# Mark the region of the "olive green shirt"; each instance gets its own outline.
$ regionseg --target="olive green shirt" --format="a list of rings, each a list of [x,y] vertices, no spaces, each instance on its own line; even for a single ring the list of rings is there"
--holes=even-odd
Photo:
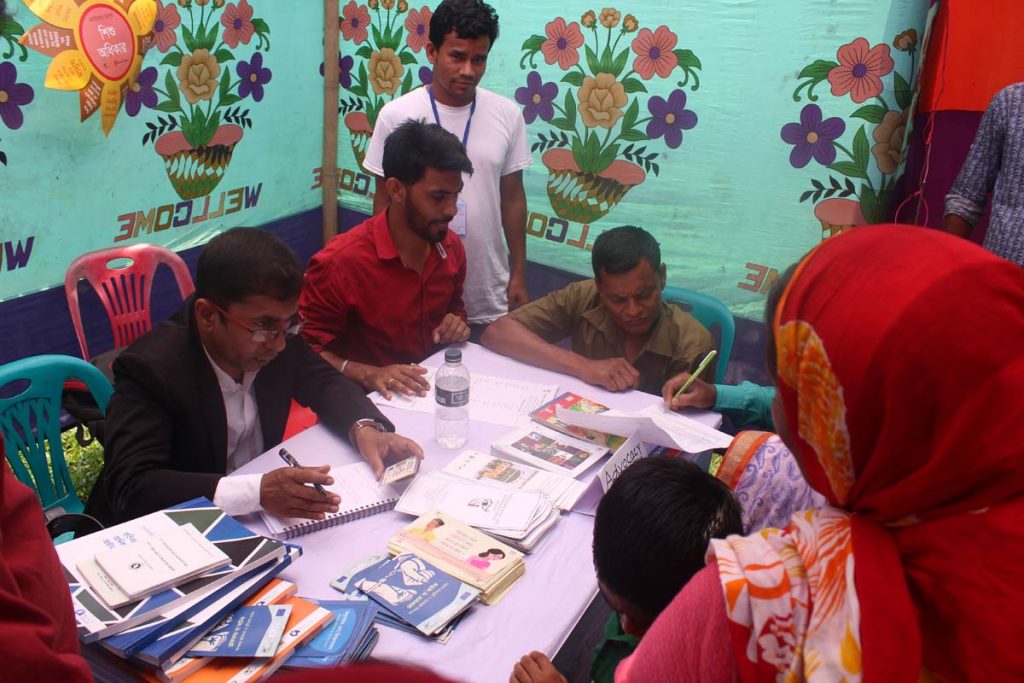
[[[626,356],[619,331],[609,313],[600,302],[595,280],[589,279],[573,283],[512,311],[511,316],[549,343],[556,343],[570,336],[572,351],[590,359],[601,360]],[[675,305],[662,301],[660,314],[642,351],[631,363],[640,374],[639,390],[659,396],[664,383],[671,377],[682,372],[692,372],[708,352],[714,348],[712,336],[698,321]],[[707,377],[715,377],[715,367],[713,362],[705,372]]]

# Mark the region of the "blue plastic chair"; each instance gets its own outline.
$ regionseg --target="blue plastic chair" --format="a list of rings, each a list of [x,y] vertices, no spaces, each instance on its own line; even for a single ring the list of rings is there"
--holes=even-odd
[[[67,467],[60,436],[61,397],[65,379],[74,378],[84,381],[100,409],[105,411],[113,391],[111,384],[96,367],[80,359],[62,355],[39,355],[0,366],[0,428],[7,460],[18,479],[35,490],[48,518],[60,512],[81,513],[84,507],[77,495]]]
[[[663,300],[674,303],[690,314],[708,329],[716,343],[718,351],[715,383],[724,384],[728,364],[735,340],[735,321],[731,313],[725,305],[717,299],[706,294],[673,286],[666,286],[662,293]]]

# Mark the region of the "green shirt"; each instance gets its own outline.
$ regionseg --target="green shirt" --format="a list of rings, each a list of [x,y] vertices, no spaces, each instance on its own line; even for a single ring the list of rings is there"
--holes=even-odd
[[[602,360],[626,356],[619,331],[607,310],[601,303],[594,279],[576,282],[516,309],[510,315],[551,344],[570,337],[573,351],[589,359]],[[682,372],[692,372],[714,345],[711,335],[698,321],[675,305],[662,301],[660,314],[641,353],[631,362],[640,374],[639,390],[660,395],[662,387],[669,378]],[[713,362],[706,372],[713,377],[715,370]]]
[[[591,667],[591,683],[613,683],[615,670],[621,661],[632,654],[639,642],[638,638],[624,632],[621,627],[619,612],[613,611],[604,629],[603,638],[596,649]]]
[[[771,405],[775,396],[775,386],[760,386],[748,381],[744,381],[737,385],[716,385],[717,398],[712,410],[729,415],[736,428],[753,428],[773,430],[774,428],[771,412]]]

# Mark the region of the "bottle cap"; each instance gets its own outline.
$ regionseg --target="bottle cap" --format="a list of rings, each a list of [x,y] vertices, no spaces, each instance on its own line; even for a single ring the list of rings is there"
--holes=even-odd
[[[462,358],[461,351],[456,349],[449,349],[445,351],[445,361],[448,363],[461,363]]]

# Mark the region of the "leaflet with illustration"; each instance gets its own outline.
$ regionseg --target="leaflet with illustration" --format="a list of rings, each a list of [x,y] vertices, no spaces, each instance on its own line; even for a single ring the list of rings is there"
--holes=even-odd
[[[187,657],[272,657],[276,651],[279,644],[292,609],[291,604],[247,606],[239,607],[205,636],[188,651]]]
[[[466,450],[444,467],[442,473],[507,490],[537,491],[551,498],[555,506],[562,510],[570,510],[586,489],[586,485],[572,478],[549,472],[521,463],[473,450]]]
[[[405,492],[396,507],[398,511],[419,517],[435,509],[453,516],[468,525],[501,531],[522,532],[531,528],[531,524],[542,511],[546,515],[551,500],[543,494],[533,491],[504,491],[491,486],[475,483],[434,472],[417,478]]]
[[[598,414],[588,414],[560,408],[556,410],[557,418],[565,423],[624,436],[638,435],[643,441],[669,448],[677,448],[688,453],[697,453],[716,448],[727,448],[731,442],[732,437],[680,413],[669,411],[659,404],[653,404],[639,411],[631,412],[612,410]]]
[[[509,457],[550,472],[572,477],[578,477],[596,465],[608,451],[606,447],[597,445],[560,433],[539,425],[533,425],[510,432],[492,443],[492,452],[501,457]]]

